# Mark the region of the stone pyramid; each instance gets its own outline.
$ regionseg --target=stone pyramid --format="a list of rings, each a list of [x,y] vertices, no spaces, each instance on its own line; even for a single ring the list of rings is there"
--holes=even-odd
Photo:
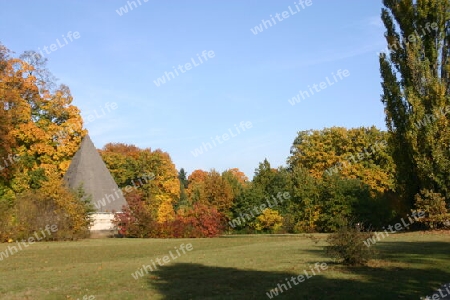
[[[83,139],[78,150],[73,158],[71,163],[64,177],[64,179],[68,187],[75,190],[81,185],[86,193],[92,197],[91,200],[97,212],[101,213],[122,212],[122,206],[127,204],[120,189],[118,187],[93,143],[87,134]]]

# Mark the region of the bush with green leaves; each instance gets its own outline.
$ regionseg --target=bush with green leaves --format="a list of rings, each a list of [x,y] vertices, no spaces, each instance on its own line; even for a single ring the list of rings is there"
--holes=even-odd
[[[326,248],[326,253],[333,258],[342,264],[355,266],[358,265],[366,265],[370,259],[374,257],[376,253],[373,247],[367,247],[364,243],[367,239],[375,237],[373,233],[361,231],[359,227],[351,224],[343,224],[336,232],[329,235],[327,239],[328,245]]]

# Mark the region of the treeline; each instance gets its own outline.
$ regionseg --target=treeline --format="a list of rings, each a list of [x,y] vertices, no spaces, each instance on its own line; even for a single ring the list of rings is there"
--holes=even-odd
[[[401,212],[408,209],[395,201],[394,167],[385,142],[386,133],[374,128],[347,129],[343,128],[331,128],[318,131],[304,131],[299,133],[293,144],[287,167],[273,168],[267,160],[260,163],[251,182],[239,169],[231,169],[220,173],[214,170],[195,170],[188,176],[184,169],[177,171],[168,154],[158,150],[140,149],[132,145],[118,144],[107,144],[100,153],[120,187],[126,186],[132,179],[153,171],[154,179],[125,196],[130,206],[122,213],[117,215],[117,222],[123,235],[137,237],[162,237],[213,236],[224,232],[259,233],[270,233],[329,232],[334,231],[346,220],[352,219],[374,228],[380,228]]]
[[[395,167],[387,141],[388,134],[374,127],[350,129],[335,127],[321,130],[300,131],[291,148],[291,154],[287,159],[287,166],[274,168],[266,159],[256,168],[252,182],[238,169],[231,169],[220,173],[214,170],[195,170],[188,176],[184,169],[177,171],[168,154],[158,150],[140,149],[132,145],[118,144],[107,144],[101,153],[115,179],[122,187],[141,174],[152,171],[156,178],[126,196],[129,206],[124,213],[117,215],[117,222],[123,235],[137,237],[194,237],[212,236],[222,233],[277,233],[332,232],[347,222],[361,223],[366,229],[381,229],[389,223],[406,216],[413,209],[420,209],[428,212],[427,218],[422,221],[422,228],[446,226],[444,220],[447,215],[444,198],[436,202],[436,197],[418,200],[413,207],[396,192]],[[444,210],[435,210],[444,206]]]

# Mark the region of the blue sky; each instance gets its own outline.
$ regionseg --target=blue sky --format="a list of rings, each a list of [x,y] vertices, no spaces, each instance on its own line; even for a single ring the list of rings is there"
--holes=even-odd
[[[74,104],[80,108],[90,135],[97,148],[102,148],[107,142],[118,142],[167,151],[178,169],[182,167],[189,173],[196,169],[215,169],[219,171],[237,167],[251,178],[258,163],[267,158],[273,167],[285,165],[293,141],[298,131],[335,126],[356,127],[373,125],[385,130],[383,107],[380,101],[381,88],[377,53],[385,48],[384,29],[380,20],[381,0],[354,1],[312,0],[309,5],[290,0],[209,1],[205,0],[175,1],[138,0],[124,1],[15,0],[2,2],[0,14],[0,42],[18,55],[27,50],[42,51],[48,62],[48,67],[60,82],[69,86],[74,97]],[[288,101],[309,87],[314,93],[292,106]],[[166,73],[172,72],[174,77],[159,86],[154,83]],[[252,33],[263,19],[267,27],[257,34]],[[339,70],[346,71],[348,76],[336,77]],[[203,153],[194,155],[195,149],[204,146]],[[191,70],[185,70],[186,63],[191,63]],[[222,138],[228,132],[228,140]],[[207,59],[201,57],[203,50]],[[182,65],[183,73],[177,66]]]

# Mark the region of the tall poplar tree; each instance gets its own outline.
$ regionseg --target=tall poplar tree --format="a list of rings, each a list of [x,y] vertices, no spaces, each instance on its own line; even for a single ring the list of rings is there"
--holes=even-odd
[[[450,107],[449,90],[450,66],[449,57],[450,35],[449,20],[450,0],[384,0],[381,17],[386,29],[385,36],[389,49],[388,53],[382,53],[379,58],[383,92],[380,98],[385,108],[387,129],[390,133],[390,144],[393,150],[393,158],[397,168],[397,178],[398,186],[407,204],[411,206],[415,195],[422,189],[435,190],[450,199]]]

